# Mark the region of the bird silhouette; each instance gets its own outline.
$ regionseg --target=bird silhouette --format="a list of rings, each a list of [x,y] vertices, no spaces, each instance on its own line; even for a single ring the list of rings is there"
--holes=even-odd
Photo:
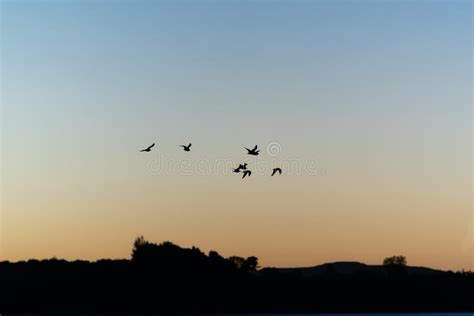
[[[278,172],[281,176],[282,172],[281,168],[273,168],[273,170],[271,176],[273,176]]]
[[[249,170],[245,170],[243,173],[242,179],[246,177],[247,175],[250,176],[251,176],[251,171]]]
[[[245,164],[239,164],[239,167],[238,168],[242,170],[246,170],[247,168],[247,163],[243,163]]]
[[[257,150],[257,145],[254,145],[256,146],[252,149],[250,149],[245,147],[243,147],[247,150],[249,155],[259,155],[259,151],[261,150]]]
[[[188,146],[184,145],[180,145],[180,147],[183,147],[184,151],[185,151],[189,152],[190,150],[190,148],[192,144],[190,142]]]
[[[153,144],[146,148],[147,149],[140,150],[140,152],[150,152],[151,151],[151,147],[152,149],[155,145],[155,143],[153,143]]]
[[[233,172],[236,173],[240,173],[241,170],[246,170],[247,168],[247,163],[243,163],[245,164],[239,164],[239,166],[237,168],[233,169]]]

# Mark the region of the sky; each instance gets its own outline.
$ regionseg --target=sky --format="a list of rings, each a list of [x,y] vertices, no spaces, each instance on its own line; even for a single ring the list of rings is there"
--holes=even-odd
[[[1,133],[1,166],[0,261],[55,257],[69,259],[129,258],[134,239],[141,235],[152,242],[171,241],[185,247],[196,246],[205,251],[216,250],[222,255],[258,256],[261,266],[311,266],[332,261],[358,261],[377,265],[390,255],[405,255],[410,265],[456,270],[473,269],[472,156],[472,1],[463,1],[145,1],[4,1],[0,1]],[[253,174],[244,180],[230,169],[246,161]],[[244,148],[258,144],[261,150],[259,157],[247,156]],[[283,175],[269,177],[273,167],[282,167]],[[156,145],[149,154],[138,151],[155,141]],[[185,152],[177,145],[193,143],[191,152]]]

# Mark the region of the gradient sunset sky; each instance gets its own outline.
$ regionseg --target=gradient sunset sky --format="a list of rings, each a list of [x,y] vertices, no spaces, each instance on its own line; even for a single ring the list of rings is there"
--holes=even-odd
[[[222,255],[258,256],[262,266],[308,266],[340,260],[380,264],[385,256],[405,254],[409,264],[456,270],[473,269],[472,156],[472,1],[78,1],[1,1],[1,91],[2,117],[0,261],[55,257],[70,259],[129,258],[134,238],[141,235],[153,242],[169,240],[186,247],[194,245],[205,251],[216,250]],[[244,180],[230,170],[245,159],[254,173]],[[261,156],[250,158],[242,147],[261,146]],[[282,176],[269,177],[272,167],[284,165]],[[193,142],[192,152],[185,153],[177,145]],[[151,153],[137,152],[154,141],[157,145]]]

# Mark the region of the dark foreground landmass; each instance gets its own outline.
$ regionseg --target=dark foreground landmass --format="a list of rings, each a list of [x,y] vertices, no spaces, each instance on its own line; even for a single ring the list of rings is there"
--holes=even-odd
[[[347,262],[332,263],[310,268],[281,269],[269,268],[258,270],[258,262],[256,257],[247,258],[233,257],[226,259],[212,250],[207,256],[197,248],[185,249],[168,242],[159,245],[136,239],[131,260],[102,260],[95,262],[78,261],[70,262],[57,259],[11,263],[0,262],[0,313],[202,313],[272,313],[337,312],[473,312],[474,274],[464,272],[446,272],[425,268],[397,265],[371,266],[359,263]]]

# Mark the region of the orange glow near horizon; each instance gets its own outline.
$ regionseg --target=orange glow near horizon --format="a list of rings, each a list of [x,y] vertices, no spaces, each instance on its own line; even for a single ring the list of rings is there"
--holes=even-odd
[[[140,1],[0,1],[1,73],[1,132],[0,262],[57,257],[68,259],[130,258],[133,240],[142,235],[151,242],[171,241],[183,247],[197,246],[204,252],[215,249],[223,256],[258,256],[261,266],[297,267],[345,260],[380,265],[386,256],[405,255],[409,265],[455,270],[473,270],[472,151],[472,2],[466,1]],[[253,176],[243,179],[231,170],[246,161]],[[261,151],[258,157],[247,155],[245,148],[258,144]],[[269,176],[274,167],[282,167],[283,175]],[[153,142],[157,145],[148,153],[138,152]],[[192,142],[190,153],[178,146]]]

